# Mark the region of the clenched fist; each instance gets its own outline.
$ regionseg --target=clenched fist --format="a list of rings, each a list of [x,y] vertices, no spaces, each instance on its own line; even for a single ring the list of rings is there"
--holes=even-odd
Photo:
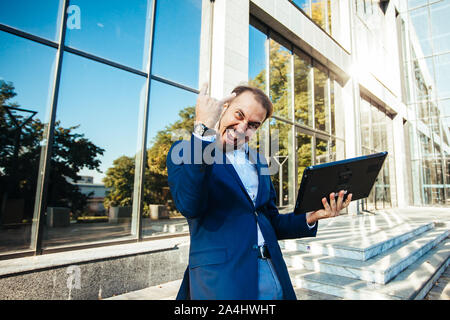
[[[232,100],[237,94],[234,93],[220,100],[215,99],[211,97],[207,94],[208,86],[207,82],[203,84],[198,96],[195,113],[195,123],[203,123],[207,128],[213,129],[219,120],[221,115],[224,110],[224,105]]]

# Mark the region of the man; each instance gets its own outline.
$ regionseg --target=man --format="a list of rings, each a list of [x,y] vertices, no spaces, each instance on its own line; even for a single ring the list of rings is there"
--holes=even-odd
[[[324,209],[304,214],[279,214],[276,205],[276,194],[269,175],[262,174],[267,167],[266,159],[248,146],[248,142],[257,129],[272,115],[273,107],[269,98],[259,89],[247,86],[237,86],[231,95],[219,101],[207,95],[208,84],[204,84],[197,99],[194,131],[190,140],[178,141],[173,144],[167,158],[168,181],[176,207],[187,219],[190,231],[190,243],[189,264],[176,299],[297,299],[277,240],[316,236],[318,220],[335,216],[351,202],[351,194],[343,201],[344,191],[340,191],[336,202],[334,194],[330,194],[330,203],[323,197]]]

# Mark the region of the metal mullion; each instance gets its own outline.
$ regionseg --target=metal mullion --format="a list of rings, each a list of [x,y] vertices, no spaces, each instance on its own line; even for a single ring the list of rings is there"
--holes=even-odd
[[[295,71],[294,67],[295,61],[293,49],[292,47],[291,52],[290,62],[291,66],[290,70],[291,78],[290,84],[291,93],[290,91],[291,99],[291,103],[290,107],[291,119],[294,123],[295,121]]]
[[[34,210],[30,247],[34,250],[35,255],[43,253],[42,252],[43,228],[49,181],[49,173],[51,169],[51,158],[54,135],[54,131],[59,90],[64,50],[63,49],[63,45],[65,40],[67,11],[69,3],[69,0],[64,0],[63,8],[61,14],[62,15],[60,24],[59,43],[57,54],[56,64],[53,82],[52,101],[49,117],[49,123],[45,132],[44,135],[45,146],[43,146],[41,151],[39,171]]]
[[[311,90],[311,98],[308,100],[311,101],[311,106],[312,128],[315,129],[315,98],[314,75],[315,61],[313,60],[311,61],[310,76],[309,78]]]
[[[32,41],[48,46],[58,49],[59,45],[59,44],[55,42],[23,31],[0,23],[0,30]]]
[[[303,124],[292,121],[275,115],[272,115],[272,118],[290,124],[307,131],[311,133],[308,134],[314,134],[314,133],[322,136],[327,137],[326,139],[331,136],[342,141],[344,141],[344,139],[340,138],[335,135],[332,135],[327,132],[321,130],[315,129],[312,128]]]
[[[184,90],[197,94],[199,93],[199,90],[189,87],[164,78],[159,76],[154,75],[150,75],[151,80],[155,80]]]
[[[104,64],[132,73],[145,77],[149,76],[148,75],[147,73],[127,66],[107,59],[88,53],[87,52],[63,45],[63,50],[76,55]]]
[[[142,134],[140,162],[139,166],[135,171],[138,175],[138,187],[135,186],[135,192],[137,188],[137,195],[135,195],[136,200],[135,203],[137,207],[137,211],[138,217],[134,217],[136,225],[134,230],[137,234],[137,240],[140,241],[143,237],[142,219],[143,215],[143,204],[144,186],[145,172],[147,157],[147,142],[148,120],[152,76],[151,78],[152,64],[153,43],[155,27],[155,20],[156,0],[152,0],[152,8],[150,20],[150,33],[149,31],[150,38],[148,43],[149,47],[148,55],[147,72],[148,75],[146,85],[146,95],[145,99],[142,130],[141,134]]]
[[[265,50],[265,64],[266,68],[265,77],[265,92],[268,97],[270,97],[270,30],[268,27],[266,31]],[[264,155],[270,165],[271,160],[270,156],[272,153],[270,139],[271,141],[271,135],[270,124],[268,120],[262,129],[265,129],[263,135],[263,147]]]
[[[296,172],[297,165],[296,144],[296,129],[294,125],[290,129],[291,142],[289,145],[289,138],[288,141],[288,158],[289,156],[289,148],[292,152],[291,155],[291,159],[287,161],[288,169],[288,186],[288,193],[289,199],[288,204],[293,203],[294,194],[297,189],[298,182],[298,178]],[[295,122],[295,64],[294,47],[292,44],[291,49],[291,55],[290,59],[291,65],[290,71],[291,75],[290,86],[291,103],[290,108],[292,121]]]
[[[330,73],[328,70],[326,86],[327,92],[326,91],[327,99],[327,105],[326,107],[328,111],[328,131],[330,135],[328,141],[328,152],[327,150],[328,156],[328,160],[330,160],[331,156],[330,157],[331,145],[332,124],[331,113],[331,84]],[[326,131],[327,127],[325,130]]]
[[[316,165],[316,134],[314,133],[311,137],[311,142],[312,158],[312,165]]]

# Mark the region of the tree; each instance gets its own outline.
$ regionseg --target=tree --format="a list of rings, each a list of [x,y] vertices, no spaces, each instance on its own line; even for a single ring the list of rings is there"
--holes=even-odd
[[[104,201],[105,208],[109,208],[111,206],[130,206],[132,202],[133,186],[135,171],[135,163],[133,158],[125,156],[122,156],[113,161],[113,166],[106,171],[106,175],[103,181],[108,191]]]
[[[147,161],[145,170],[143,203],[144,209],[144,216],[149,215],[149,208],[150,204],[162,204],[167,205],[172,209],[174,209],[168,186],[167,179],[166,157],[173,142],[172,138],[172,134],[178,130],[184,129],[188,132],[192,132],[195,118],[195,107],[190,106],[179,111],[179,120],[165,127],[165,129],[158,131],[155,137],[150,142],[151,146],[147,151]],[[110,190],[106,196],[104,202],[105,208],[113,205],[128,206],[132,204],[132,200],[135,170],[135,157],[127,157],[123,156],[115,160],[112,167],[107,170],[104,180],[105,186]]]
[[[9,107],[20,107],[17,103],[8,102],[17,94],[12,83],[0,80],[0,200],[1,208],[5,207],[8,199],[23,199],[25,218],[31,218],[33,214],[34,202],[40,161],[41,147],[46,126],[40,119],[33,118],[25,124],[24,122],[27,117],[17,112],[12,116],[7,111]],[[97,157],[103,154],[104,150],[90,142],[83,134],[75,133],[79,126],[64,128],[60,126],[60,122],[56,122],[55,127],[52,153],[50,165],[47,206],[62,206],[70,208],[75,215],[79,214],[85,207],[89,196],[80,192],[79,188],[69,181],[76,181],[80,179],[78,173],[82,168],[99,169],[100,161]],[[22,126],[19,133],[16,127]]]

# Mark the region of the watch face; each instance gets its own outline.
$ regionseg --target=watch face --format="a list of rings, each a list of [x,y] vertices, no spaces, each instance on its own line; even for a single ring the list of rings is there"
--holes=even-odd
[[[201,124],[196,124],[194,127],[194,132],[199,135],[203,136],[203,135],[205,132],[207,128],[206,127],[206,126],[200,123]]]

